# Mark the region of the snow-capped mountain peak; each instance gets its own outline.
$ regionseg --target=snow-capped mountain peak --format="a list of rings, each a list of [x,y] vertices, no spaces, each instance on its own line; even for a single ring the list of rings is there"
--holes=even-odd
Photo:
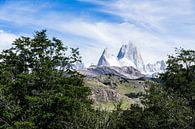
[[[131,56],[136,48],[133,44],[134,43],[130,42],[127,44],[122,45],[122,46],[119,51],[117,58],[120,60],[120,59],[125,58],[132,60],[133,60],[132,56]]]
[[[122,45],[118,53],[117,57],[113,55],[109,52],[108,48],[104,49],[104,50],[99,60],[97,65],[100,66],[114,66],[123,67],[125,66],[130,67],[130,66],[135,68],[141,72],[141,73],[146,74],[160,73],[165,72],[166,66],[165,62],[162,60],[163,61],[158,61],[154,64],[149,64],[145,65],[140,52],[136,46],[131,42],[130,42],[127,44]]]
[[[120,66],[120,65],[116,57],[109,52],[108,48],[105,48],[98,62],[98,66]]]
[[[161,73],[165,72],[166,66],[166,64],[164,60],[160,61],[155,62],[157,63],[151,64],[150,63],[146,65],[146,70],[148,74],[153,73]]]
[[[120,49],[117,57],[122,66],[132,66],[136,68],[142,72],[145,72],[145,68],[143,60],[141,55],[139,51],[135,45],[131,42],[127,43],[129,44],[122,45],[122,47]]]

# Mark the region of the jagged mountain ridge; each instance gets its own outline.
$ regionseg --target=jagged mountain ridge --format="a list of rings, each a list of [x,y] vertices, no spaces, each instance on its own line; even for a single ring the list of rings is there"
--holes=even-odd
[[[138,69],[140,71],[144,73],[145,71],[146,73],[145,69],[144,62],[141,55],[139,51],[135,45],[132,44],[134,43],[129,42],[129,44],[123,45],[122,46],[119,51],[118,56],[117,54],[117,58],[122,66],[131,66]],[[131,62],[129,65],[128,62]]]
[[[166,64],[164,60],[160,60],[162,61],[157,61],[156,63],[152,64],[147,64],[145,67],[146,71],[149,73],[154,73],[158,71],[160,73],[161,73],[165,72],[166,66]]]
[[[113,66],[122,67],[127,66],[127,67],[131,66],[135,68],[141,72],[141,73],[145,74],[149,74],[151,75],[155,73],[160,73],[165,72],[166,66],[165,62],[163,60],[161,61],[157,61],[156,63],[152,64],[147,64],[145,65],[140,52],[136,46],[131,42],[127,43],[129,44],[122,45],[122,46],[119,51],[117,57],[116,57],[109,53],[108,48],[104,50],[104,51],[101,56],[98,62],[97,66]]]

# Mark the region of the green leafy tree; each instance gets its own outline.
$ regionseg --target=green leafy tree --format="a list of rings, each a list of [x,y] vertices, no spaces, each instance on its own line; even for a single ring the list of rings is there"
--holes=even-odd
[[[141,106],[136,105],[132,105],[132,107],[128,110],[123,111],[121,115],[120,122],[119,124],[119,121],[117,126],[120,128],[118,129],[145,129],[145,125],[146,126],[144,122],[144,115],[143,111],[144,112],[143,108],[139,107]]]
[[[144,110],[144,121],[147,129],[175,129],[173,128],[179,129],[183,129],[191,122],[192,118],[192,111],[189,105],[189,103],[186,99],[175,94],[173,94],[169,93],[162,88],[163,87],[158,84],[151,84],[151,86],[147,92],[147,94],[143,100]]]
[[[163,89],[159,84],[152,83],[150,87],[147,91],[147,95],[144,97],[142,101],[143,107],[137,106],[139,105],[134,105],[128,110],[124,111],[121,115],[121,122],[117,125],[122,129],[183,129],[189,125],[192,119],[192,111],[187,100],[184,98],[173,95],[175,94],[170,94]]]
[[[174,56],[169,56],[169,58],[167,62],[167,69],[165,73],[163,74],[161,74],[160,79],[161,79],[163,84],[168,91],[177,93],[178,94],[182,95],[188,98],[188,99],[192,99],[192,91],[194,91],[195,75],[195,51],[193,50],[176,49],[176,55]]]
[[[51,41],[47,36],[45,30],[38,32],[36,32],[33,38],[27,37],[21,37],[15,40],[12,48],[3,51],[0,55],[0,124],[0,128],[8,128],[12,129],[22,128],[53,129],[70,128],[68,127],[73,120],[72,116],[75,116],[75,112],[79,112],[83,109],[81,107],[90,108],[91,101],[87,98],[90,94],[89,88],[85,87],[83,81],[83,77],[79,74],[71,69],[71,65],[76,62],[80,60],[78,49],[71,48],[71,51],[68,51],[68,48],[64,47],[62,41],[54,37]]]
[[[195,51],[193,50],[176,49],[176,55],[174,56],[169,56],[169,58],[167,62],[168,66],[167,67],[167,71],[163,74],[161,74],[160,79],[161,79],[165,90],[166,90],[170,93],[173,93],[178,95],[179,96],[186,98],[188,102],[189,102],[194,114],[195,114]],[[195,117],[194,115],[192,122],[192,123],[190,126],[195,123]]]

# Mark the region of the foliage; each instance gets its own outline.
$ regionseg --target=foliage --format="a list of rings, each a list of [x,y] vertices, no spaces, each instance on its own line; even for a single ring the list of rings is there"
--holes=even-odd
[[[84,109],[79,115],[81,117],[77,117],[78,115],[79,114],[75,114],[76,117],[73,119],[72,126],[68,126],[72,128],[67,128],[70,129],[102,129],[119,129],[119,124],[121,119],[120,118],[120,112],[118,111],[109,112],[102,110],[88,110]]]
[[[176,49],[176,55],[174,56],[169,56],[169,58],[167,62],[168,66],[167,67],[167,71],[163,74],[161,74],[160,79],[161,79],[164,86],[164,89],[171,93],[177,94],[179,96],[186,98],[190,105],[192,109],[193,113],[195,113],[195,51],[193,50]],[[190,125],[191,127],[193,123],[195,127],[195,114]]]
[[[70,122],[75,112],[79,112],[83,107],[90,108],[90,104],[91,102],[88,98],[90,91],[88,87],[84,87],[83,80],[82,76],[76,72],[71,70],[70,68],[73,63],[80,60],[78,49],[71,48],[70,53],[68,50],[59,39],[55,38],[51,40],[46,36],[46,31],[45,30],[38,32],[36,32],[34,38],[26,37],[21,37],[15,40],[12,48],[3,51],[0,55],[0,102],[0,128],[23,128],[54,129],[65,128],[66,122]]]
[[[192,111],[187,100],[186,99],[175,94],[172,94],[165,91],[162,87],[157,84],[151,84],[151,86],[149,90],[147,91],[148,95],[144,98],[143,103],[145,107],[144,112],[145,121],[148,129],[171,129],[173,128],[182,129],[191,122],[192,116]]]
[[[161,74],[160,79],[161,79],[163,84],[165,87],[169,92],[173,92],[184,96],[185,97],[189,98],[187,99],[192,99],[193,94],[195,90],[194,88],[195,88],[194,84],[195,82],[195,51],[193,50],[176,49],[176,56],[169,56],[169,58],[167,62],[167,69],[165,73],[163,74]]]
[[[147,95],[143,98],[143,102],[142,103],[145,107],[141,107],[137,105],[133,105],[129,110],[123,111],[122,115],[121,116],[121,121],[120,125],[117,125],[122,129],[175,129],[173,128],[179,129],[183,129],[191,122],[192,118],[192,111],[187,101],[183,98],[176,96],[171,95],[166,92],[162,87],[157,84],[151,84],[151,88],[147,91]]]
[[[132,105],[132,107],[128,110],[123,111],[121,115],[120,121],[117,126],[121,129],[145,129],[144,118],[143,120],[144,116],[143,110],[140,106],[136,105]]]

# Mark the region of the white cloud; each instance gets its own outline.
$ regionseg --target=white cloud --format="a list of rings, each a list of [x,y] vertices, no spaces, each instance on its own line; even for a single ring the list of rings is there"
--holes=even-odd
[[[0,30],[0,51],[4,50],[2,49],[6,49],[10,47],[11,47],[11,45],[17,36],[11,33],[8,33],[2,30]]]
[[[101,6],[102,7],[97,9],[97,11],[102,11],[100,12],[108,13],[113,15],[118,16],[124,20],[122,21],[129,22],[130,22],[134,24],[138,27],[152,31],[161,33],[165,34],[169,32],[171,30],[171,31],[175,31],[175,29],[174,24],[178,27],[183,23],[187,22],[194,23],[195,21],[194,17],[195,11],[193,7],[193,1],[191,0],[157,0],[119,0],[105,1],[99,0],[101,1],[95,0],[92,1],[88,0],[79,0],[81,1],[88,2],[93,4],[97,4]],[[170,26],[170,25],[172,25],[171,29]],[[181,25],[184,26],[186,25]]]

